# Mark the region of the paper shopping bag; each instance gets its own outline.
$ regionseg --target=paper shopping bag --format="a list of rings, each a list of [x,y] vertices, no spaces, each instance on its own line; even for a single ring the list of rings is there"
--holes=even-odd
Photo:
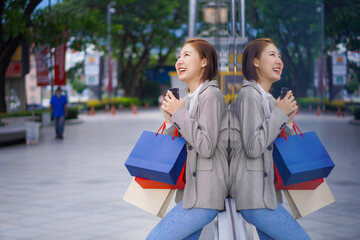
[[[285,186],[327,177],[335,166],[328,153],[315,132],[300,133],[302,134],[282,137],[275,139],[274,144],[273,158],[279,171],[282,180]],[[294,122],[294,127],[297,127]]]
[[[294,184],[285,186],[282,180],[275,163],[274,164],[274,171],[275,169],[274,180],[275,190],[296,190],[294,189],[303,190],[313,190],[317,188],[322,182],[324,182],[323,178],[309,181],[301,183]]]
[[[175,190],[171,189],[144,189],[133,179],[130,184],[123,198],[126,201],[137,207],[146,211],[152,214],[161,218],[165,216],[167,209],[174,194]]]
[[[176,185],[174,185],[158,182],[142,178],[136,177],[135,176],[135,180],[142,188],[149,189],[184,189],[185,185],[185,163],[184,166],[181,172],[177,182]]]
[[[161,128],[165,129],[165,122],[157,133],[146,131],[143,132],[133,149],[125,163],[125,165],[131,176],[133,176],[151,180],[168,184],[175,185],[183,168],[187,156],[186,145],[186,139],[179,137],[175,137],[178,131],[176,129],[173,137],[168,135],[158,134]]]
[[[283,190],[284,194],[291,209],[291,211],[295,219],[301,218],[326,206],[334,202],[335,200],[325,180],[320,186],[314,190]]]

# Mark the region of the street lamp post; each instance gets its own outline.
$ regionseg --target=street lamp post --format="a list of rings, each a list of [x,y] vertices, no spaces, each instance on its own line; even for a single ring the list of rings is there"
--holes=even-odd
[[[323,108],[323,104],[324,92],[325,79],[324,72],[324,3],[322,2],[320,2],[321,20],[321,49],[320,65],[321,65],[319,81],[320,87],[319,86],[320,92],[321,104],[321,108]]]
[[[110,101],[110,95],[111,95],[113,90],[112,83],[112,58],[111,35],[111,15],[114,9],[112,9],[113,2],[109,2],[111,3],[107,4],[107,55],[108,53],[107,60],[107,64],[108,80],[108,84],[107,88],[108,92],[108,98]]]

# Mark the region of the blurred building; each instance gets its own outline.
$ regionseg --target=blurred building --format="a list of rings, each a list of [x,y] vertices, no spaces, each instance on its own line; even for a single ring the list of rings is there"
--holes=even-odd
[[[25,76],[29,71],[30,66],[29,65],[29,47],[28,45],[24,40],[17,49],[12,57],[9,65],[5,74],[5,95],[7,108],[9,112],[18,111],[24,111],[26,108],[26,97],[25,80]]]

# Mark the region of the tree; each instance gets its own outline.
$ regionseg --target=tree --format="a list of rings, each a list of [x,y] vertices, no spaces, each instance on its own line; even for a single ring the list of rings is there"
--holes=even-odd
[[[343,44],[347,50],[352,51],[360,50],[360,26],[359,22],[360,2],[357,0],[327,0],[324,1],[325,17],[325,36],[326,38],[327,50],[334,50],[338,44]]]
[[[357,0],[345,0],[341,1],[333,0],[324,0],[325,16],[325,27],[326,49],[327,51],[336,50],[339,44],[343,45],[348,51],[360,51],[360,26],[359,22],[360,2]],[[360,67],[354,62],[348,61],[348,67],[355,75],[355,79],[360,79]]]
[[[116,56],[118,61],[119,79],[119,83],[123,88],[127,96],[139,96],[141,87],[143,83],[145,69],[149,63],[152,52],[158,54],[158,65],[164,64],[171,53],[175,53],[175,48],[180,46],[186,32],[182,27],[187,19],[187,4],[182,4],[178,1],[174,0],[156,0],[150,1],[134,0],[130,2],[118,1],[115,7],[116,11],[113,21],[122,25],[122,28],[113,33],[114,45]]]
[[[151,1],[133,0],[114,0],[112,7],[115,11],[112,15],[111,20],[112,50],[114,58],[117,59],[118,67],[118,80],[119,84],[124,90],[126,96],[141,96],[140,90],[144,80],[145,69],[148,65],[152,55],[157,55],[157,63],[154,65],[160,65],[165,63],[171,54],[175,52],[176,47],[181,46],[181,44],[186,32],[184,27],[187,20],[187,4],[182,4],[176,0],[155,0]],[[83,31],[73,32],[68,35],[77,40],[81,33],[82,39],[86,39],[95,44],[98,50],[107,52],[106,46],[107,28],[106,20],[107,14],[107,4],[111,1],[93,0],[66,0],[59,5],[64,13],[72,6],[76,6],[76,9],[80,9],[84,12],[98,11],[98,27],[89,32],[88,27],[84,26]],[[91,33],[91,40],[85,36]]]
[[[11,58],[22,41],[28,37],[30,28],[32,25],[31,16],[37,6],[42,0],[4,0],[0,2],[0,16],[1,20],[0,25],[0,112],[6,112],[5,89],[5,73],[10,62]]]
[[[268,37],[272,38],[277,46],[280,50],[284,64],[283,78],[279,84],[290,86],[297,96],[305,96],[308,89],[313,81],[314,71],[314,61],[320,53],[321,25],[319,6],[316,1],[310,0],[295,0],[291,1],[283,0],[262,0],[260,1],[247,1],[247,21],[250,26],[247,31],[250,38]]]
[[[345,84],[345,89],[350,96],[350,100],[352,96],[355,91],[359,90],[359,85],[356,75],[351,75],[351,76],[347,84],[346,86]]]

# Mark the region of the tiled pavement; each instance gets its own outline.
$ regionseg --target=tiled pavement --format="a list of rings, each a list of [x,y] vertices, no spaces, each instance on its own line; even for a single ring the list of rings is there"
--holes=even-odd
[[[122,240],[143,240],[159,219],[121,200],[131,179],[123,164],[140,134],[144,130],[154,131],[162,124],[162,115],[158,109],[144,111],[139,109],[137,116],[125,111],[115,115],[99,113],[94,116],[80,116],[84,123],[66,126],[64,141],[55,140],[53,127],[45,127],[41,129],[40,143],[34,147],[22,144],[0,147],[0,240],[7,240],[83,240],[87,239]],[[330,176],[327,180],[336,200],[333,204],[300,220],[300,224],[308,231],[313,240],[360,239],[360,180],[358,172],[360,171],[360,125],[349,125],[350,117],[340,118],[329,115],[316,117],[315,113],[309,114],[301,113],[297,118],[297,123],[303,131],[316,130],[336,165]],[[207,227],[201,238],[211,239],[211,228]]]

